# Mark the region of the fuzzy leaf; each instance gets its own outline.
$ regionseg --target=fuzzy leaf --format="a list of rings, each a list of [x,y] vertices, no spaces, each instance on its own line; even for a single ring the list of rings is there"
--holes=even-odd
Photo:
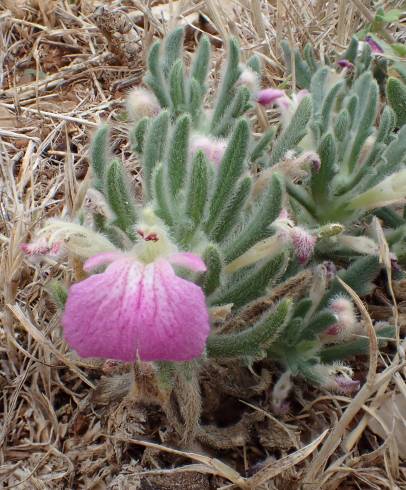
[[[300,103],[288,126],[277,139],[270,156],[270,164],[271,166],[281,161],[287,151],[293,148],[300,143],[300,142],[306,134],[306,128],[311,116],[312,109],[311,98],[309,97],[304,97]]]
[[[391,77],[387,81],[387,95],[389,103],[392,107],[396,114],[397,120],[397,126],[402,127],[406,122],[406,85],[401,80]]]
[[[109,163],[109,154],[108,150],[109,140],[109,129],[108,125],[102,125],[97,131],[92,141],[90,153],[90,159],[94,176],[96,190],[102,191],[105,174]]]
[[[187,113],[178,118],[173,135],[172,134],[169,150],[167,173],[170,191],[173,197],[175,198],[181,189],[186,177],[187,173],[188,148],[190,128],[190,117]]]
[[[186,215],[190,217],[196,227],[202,222],[207,201],[208,193],[208,163],[203,151],[198,151],[195,156],[192,163],[192,168],[186,199],[186,205],[185,207]]]
[[[279,215],[282,207],[283,189],[283,182],[280,176],[275,174],[272,177],[268,190],[264,193],[253,214],[245,226],[231,242],[226,244],[225,257],[226,263],[229,263],[244,253],[252,246],[260,240],[270,236],[271,232],[269,226]]]
[[[173,112],[176,114],[183,112],[186,108],[186,99],[184,81],[184,75],[183,64],[181,60],[177,60],[174,64],[170,72],[169,81],[170,93],[172,104]]]
[[[238,279],[232,279],[226,284],[210,298],[210,305],[219,305],[233,303],[235,307],[240,307],[246,304],[264,294],[266,287],[281,274],[286,261],[283,253],[262,264],[252,268],[247,273],[241,272]]]
[[[166,146],[167,137],[169,126],[169,113],[165,110],[160,113],[151,123],[145,137],[145,141],[143,159],[143,170],[144,174],[143,177],[144,189],[147,199],[151,197],[151,187],[152,183],[151,181],[154,169],[158,162],[162,161]]]
[[[286,325],[289,314],[291,304],[290,300],[283,300],[271,313],[266,314],[255,326],[246,330],[236,334],[220,335],[213,335],[209,337],[207,344],[207,354],[209,358],[232,358],[244,356],[253,356],[262,350],[266,350],[279,336]]]
[[[222,210],[227,204],[242,173],[245,167],[245,162],[248,150],[250,132],[248,123],[245,119],[241,119],[237,124],[231,138],[221,163],[210,207],[209,216],[207,224],[207,231],[209,231],[214,227],[219,216]]]
[[[162,70],[165,78],[168,79],[172,68],[176,61],[181,57],[181,53],[183,44],[184,36],[184,31],[183,27],[178,27],[167,35],[165,39],[164,45],[163,62],[163,66]]]
[[[194,59],[191,71],[191,79],[195,79],[201,87],[202,93],[206,92],[205,91],[205,85],[209,69],[210,58],[211,50],[210,42],[207,36],[202,36],[201,40],[200,40],[197,52]]]
[[[243,208],[249,196],[252,185],[252,179],[248,175],[241,180],[235,192],[227,204],[221,212],[219,217],[215,225],[210,234],[211,239],[217,242],[221,242],[225,240],[239,220]]]
[[[137,220],[137,215],[134,201],[131,193],[128,187],[128,183],[129,179],[125,172],[122,164],[118,160],[114,160],[107,171],[105,185],[107,199],[110,206],[116,216],[116,225],[123,230],[129,237],[134,238],[135,234],[134,233],[133,228]]]
[[[222,268],[222,261],[220,252],[216,246],[211,243],[205,250],[203,254],[203,260],[206,264],[207,270],[203,277],[203,282],[202,286],[204,291],[207,296],[214,292],[220,285],[220,280]]]
[[[239,64],[240,52],[237,40],[233,39],[229,40],[228,58],[218,98],[215,107],[211,123],[211,129],[214,130],[226,111],[226,109],[230,104],[232,100],[234,87],[240,75],[241,71]]]

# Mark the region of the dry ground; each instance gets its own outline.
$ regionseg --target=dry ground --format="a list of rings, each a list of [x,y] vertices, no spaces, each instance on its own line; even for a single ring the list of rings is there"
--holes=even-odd
[[[0,251],[0,384],[2,389],[0,439],[0,484],[2,488],[37,489],[184,489],[247,488],[406,489],[405,446],[406,435],[405,422],[394,424],[393,414],[405,412],[404,351],[388,348],[378,359],[377,374],[370,367],[366,358],[358,358],[353,365],[363,380],[369,367],[368,381],[354,399],[297,386],[291,412],[275,419],[269,404],[269,388],[278,370],[265,364],[257,374],[232,365],[220,365],[204,372],[203,386],[204,396],[203,423],[207,426],[206,439],[193,447],[172,449],[176,444],[171,426],[157,407],[139,405],[119,395],[126,391],[126,367],[86,362],[74,357],[63,342],[57,312],[46,291],[50,281],[56,277],[69,282],[74,264],[66,263],[61,267],[50,260],[41,267],[23,260],[18,243],[29,240],[33,231],[47,216],[72,214],[88,169],[87,152],[91,135],[101,120],[109,119],[113,125],[113,152],[122,155],[136,185],[138,181],[137,162],[129,152],[123,105],[127,89],[142,82],[145,54],[154,37],[160,36],[178,22],[188,25],[188,46],[192,49],[200,30],[207,32],[214,43],[216,64],[223,60],[223,40],[230,32],[240,38],[244,55],[259,52],[264,62],[266,83],[278,84],[284,80],[278,41],[285,38],[301,46],[310,39],[321,56],[332,50],[341,50],[369,16],[373,1],[247,0],[220,0],[166,2],[116,1],[103,3],[127,12],[134,25],[125,16],[94,13],[100,3],[93,0],[0,0]],[[378,287],[370,301],[373,316],[387,319],[395,312],[383,289]],[[406,292],[405,284],[394,284],[402,323]],[[404,2],[380,2],[395,7]]]

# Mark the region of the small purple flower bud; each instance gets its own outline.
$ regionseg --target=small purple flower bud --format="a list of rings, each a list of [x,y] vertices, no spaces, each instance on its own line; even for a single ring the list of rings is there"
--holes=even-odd
[[[381,47],[370,35],[366,36],[365,41],[371,48],[372,52],[376,54],[380,54],[384,53],[384,51]]]
[[[268,88],[266,89],[260,90],[257,94],[257,95],[256,99],[259,104],[265,106],[269,106],[275,103],[278,99],[282,97],[286,97],[284,91],[278,89]]]
[[[349,60],[345,59],[342,59],[337,61],[337,65],[342,68],[353,69],[354,65]]]

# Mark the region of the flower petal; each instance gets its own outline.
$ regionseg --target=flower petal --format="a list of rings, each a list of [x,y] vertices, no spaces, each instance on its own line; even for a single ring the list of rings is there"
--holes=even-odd
[[[103,273],[94,275],[83,281],[74,285],[70,289],[63,319],[65,337],[69,344],[83,357],[97,357],[122,360],[127,362],[134,361],[138,358],[145,361],[155,361],[159,360],[176,361],[190,360],[202,354],[210,328],[207,308],[204,295],[201,288],[189,281],[177,277],[167,260],[160,260],[146,266],[130,258],[125,257],[111,263]]]
[[[207,268],[203,260],[198,256],[192,253],[188,252],[181,252],[171,255],[168,259],[170,263],[183,267],[187,268],[193,271],[200,272],[206,272]]]
[[[121,252],[104,252],[96,255],[87,260],[84,264],[84,271],[88,272],[102,265],[106,265],[124,256]]]
[[[258,103],[264,106],[266,106],[270,105],[274,103],[279,99],[285,97],[285,92],[281,90],[272,88],[267,88],[259,91],[256,96],[256,99]]]

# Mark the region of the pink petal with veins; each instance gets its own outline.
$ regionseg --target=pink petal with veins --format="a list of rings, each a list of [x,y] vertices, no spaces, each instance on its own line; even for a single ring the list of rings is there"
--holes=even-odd
[[[206,265],[200,257],[192,253],[186,252],[180,252],[182,253],[177,253],[170,256],[168,260],[172,264],[187,268],[193,271],[198,272],[205,272],[207,269]]]
[[[85,280],[74,285],[70,288],[63,318],[65,340],[83,357],[98,357],[133,362],[138,358],[144,361],[185,361],[198,357],[202,354],[210,328],[208,311],[202,289],[191,282],[178,277],[167,260],[162,259],[146,265],[124,256],[111,263],[103,273],[93,275]]]

